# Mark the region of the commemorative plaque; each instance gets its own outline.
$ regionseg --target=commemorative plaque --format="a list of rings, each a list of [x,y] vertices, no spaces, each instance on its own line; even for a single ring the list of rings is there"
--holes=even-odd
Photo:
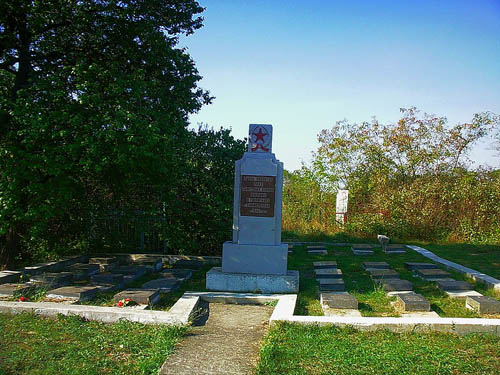
[[[276,176],[243,175],[241,175],[240,210],[240,215],[243,216],[268,217],[274,217],[275,196],[276,182]]]

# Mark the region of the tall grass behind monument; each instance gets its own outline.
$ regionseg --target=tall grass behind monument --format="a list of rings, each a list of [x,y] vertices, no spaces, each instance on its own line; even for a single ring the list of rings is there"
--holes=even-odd
[[[314,156],[312,164],[292,173],[288,173],[284,188],[283,229],[289,231],[331,234],[342,232],[361,237],[372,237],[381,232],[403,240],[415,239],[423,240],[466,241],[489,243],[500,243],[500,169],[482,168],[472,169],[467,154],[470,147],[492,131],[498,131],[499,117],[490,113],[477,114],[470,123],[447,126],[447,119],[419,113],[415,108],[402,111],[402,118],[395,124],[383,125],[374,120],[369,123],[351,124],[346,121],[339,122],[330,130],[323,130],[318,137],[320,145]],[[347,223],[341,226],[335,222],[336,190],[349,189]]]

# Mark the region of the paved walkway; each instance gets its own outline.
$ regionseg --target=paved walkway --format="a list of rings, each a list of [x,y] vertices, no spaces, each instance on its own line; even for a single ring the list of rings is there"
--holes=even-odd
[[[461,265],[457,263],[447,260],[436,255],[430,251],[421,247],[413,245],[406,245],[407,247],[412,249],[424,256],[432,260],[445,266],[468,276],[477,281],[483,282],[490,287],[496,290],[500,290],[500,280],[494,278],[488,275],[467,267]]]
[[[187,335],[175,349],[173,354],[169,356],[159,372],[160,375],[171,374],[179,375],[190,374],[219,374],[244,375],[253,373],[257,360],[260,341],[267,331],[269,318],[273,310],[271,306],[241,305],[210,303],[209,308],[209,315],[205,325],[192,328]]]

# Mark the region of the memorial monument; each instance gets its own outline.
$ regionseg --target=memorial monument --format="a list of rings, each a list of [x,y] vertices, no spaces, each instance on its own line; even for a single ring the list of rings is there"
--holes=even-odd
[[[208,290],[274,293],[298,293],[299,281],[299,271],[287,271],[288,245],[281,243],[282,196],[283,176],[283,163],[278,160],[272,152],[272,125],[250,124],[248,149],[240,160],[235,162],[235,170],[232,241],[225,242],[223,246],[222,267],[214,267],[206,274],[206,286]]]

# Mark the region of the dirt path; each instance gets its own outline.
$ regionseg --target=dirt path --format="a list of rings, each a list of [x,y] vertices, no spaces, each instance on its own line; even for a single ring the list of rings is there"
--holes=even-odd
[[[159,375],[172,374],[178,375],[191,374],[224,374],[241,375],[252,374],[256,365],[259,346],[260,341],[268,329],[268,320],[274,308],[267,306],[220,304],[213,303],[208,305],[208,319],[205,325],[192,328],[186,337],[175,349],[174,353],[167,358],[160,371]]]

